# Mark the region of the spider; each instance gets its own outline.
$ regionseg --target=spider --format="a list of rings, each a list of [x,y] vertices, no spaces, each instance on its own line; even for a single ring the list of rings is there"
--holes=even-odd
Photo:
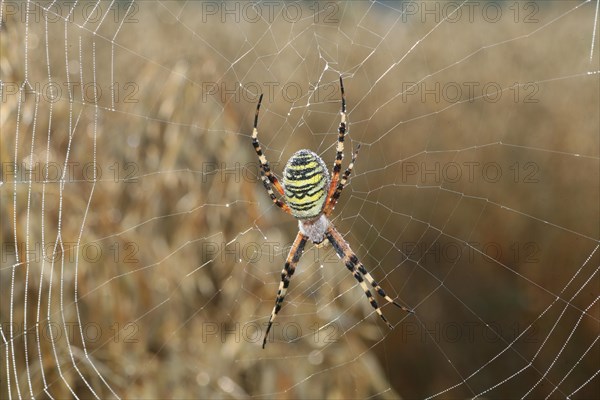
[[[258,140],[258,117],[263,95],[261,94],[257,105],[252,136],[252,142],[260,162],[262,182],[274,204],[298,220],[299,231],[287,256],[275,302],[264,338],[262,348],[266,346],[268,334],[284,300],[290,281],[308,240],[319,246],[327,239],[335,250],[338,256],[361,286],[372,307],[391,330],[393,327],[384,316],[364,279],[366,279],[379,295],[389,302],[409,313],[414,312],[391,299],[365,268],[348,244],[328,219],[336,204],[346,184],[354,166],[361,145],[358,145],[352,156],[351,162],[340,178],[346,132],[346,105],[343,82],[340,75],[341,105],[341,120],[338,130],[337,152],[331,178],[324,162],[316,153],[305,149],[297,151],[286,163],[284,171],[283,185],[271,170]],[[278,199],[274,192],[273,186],[285,200]]]

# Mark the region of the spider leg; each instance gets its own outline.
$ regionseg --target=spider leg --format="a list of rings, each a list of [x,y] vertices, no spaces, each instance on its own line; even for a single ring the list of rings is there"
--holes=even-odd
[[[334,193],[329,197],[326,205],[323,212],[328,215],[332,212],[342,192],[353,169],[360,147],[360,143],[354,152],[350,163],[341,178]]]
[[[262,347],[265,348],[269,332],[276,316],[280,309],[285,297],[290,280],[295,271],[296,266],[303,252],[303,250],[308,239],[308,237],[299,232],[289,252],[283,269],[281,273],[281,280],[277,294],[275,305],[272,311],[264,338]]]
[[[402,306],[390,298],[380,286],[367,271],[362,263],[358,259],[347,243],[336,229],[330,226],[325,235],[331,243],[340,259],[342,259],[346,266],[352,273],[361,286],[371,305],[384,322],[391,328],[394,328],[387,320],[380,309],[378,304],[371,293],[367,285],[364,281],[363,276],[367,280],[380,296],[381,296],[387,301],[408,312],[412,313],[412,311]]]
[[[262,149],[258,140],[258,131],[257,129],[259,112],[263,96],[261,93],[255,115],[252,137],[252,143],[260,161],[261,171],[261,178],[264,186],[273,202],[287,213],[291,213],[289,207],[282,201],[278,199],[273,191],[272,187],[273,185],[281,195],[285,194],[283,188],[275,175],[271,171],[268,161],[265,155],[263,154]]]
[[[341,165],[343,157],[344,145],[344,141],[346,133],[346,104],[345,95],[342,78],[340,75],[340,86],[342,102],[341,111],[341,120],[338,129],[338,137],[336,158],[334,162],[332,177],[328,193],[328,200],[336,190],[338,186],[339,177],[341,169]]]
[[[358,270],[367,280],[380,296],[384,298],[387,302],[391,303],[405,311],[409,313],[414,313],[414,311],[403,306],[398,303],[389,297],[383,289],[374,279],[371,275],[365,268],[363,264],[353,254],[353,259],[352,261],[358,264]]]

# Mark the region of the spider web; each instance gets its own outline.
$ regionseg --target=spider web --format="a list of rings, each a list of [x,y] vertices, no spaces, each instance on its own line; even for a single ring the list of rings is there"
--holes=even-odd
[[[599,58],[598,1],[496,2],[251,2],[1,1],[0,33],[2,83],[0,203],[2,222],[0,390],[3,398],[187,398],[191,397],[384,398],[599,398],[600,318]],[[354,171],[331,220],[388,295],[415,311],[413,316],[385,304],[382,309],[395,328],[390,331],[377,317],[355,280],[329,247],[307,245],[264,351],[261,345],[287,253],[297,231],[297,222],[274,206],[263,189],[250,135],[258,94],[264,93],[258,136],[274,171],[280,175],[286,161],[298,148],[311,148],[332,166],[340,116],[339,75],[344,76],[349,120],[345,166],[352,148],[362,145]]]

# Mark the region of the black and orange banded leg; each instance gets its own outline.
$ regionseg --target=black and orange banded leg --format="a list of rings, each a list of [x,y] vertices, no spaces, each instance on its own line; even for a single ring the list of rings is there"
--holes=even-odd
[[[363,278],[367,280],[379,295],[389,302],[402,309],[407,312],[412,313],[412,311],[396,302],[389,297],[381,287],[366,270],[364,266],[358,259],[347,243],[336,229],[330,226],[325,234],[327,238],[332,245],[339,257],[350,271],[361,286],[371,305],[384,322],[391,328],[394,328],[387,320],[380,309],[378,304],[368,287]]]
[[[331,198],[333,194],[336,190],[338,186],[339,177],[341,169],[341,165],[343,157],[344,147],[344,141],[346,133],[346,102],[344,89],[343,84],[342,78],[340,75],[340,86],[342,103],[341,110],[341,120],[338,129],[338,139],[336,151],[336,158],[334,162],[332,177],[328,194],[328,198]]]
[[[333,210],[343,190],[354,167],[355,162],[359,152],[360,144],[359,144],[354,152],[350,163],[341,178],[334,193],[330,197],[323,211],[325,215],[329,215]]]
[[[273,191],[272,187],[274,186],[278,192],[282,195],[284,194],[283,188],[277,178],[271,170],[268,161],[262,151],[262,149],[258,140],[258,132],[257,128],[259,112],[263,96],[261,93],[255,115],[252,137],[252,144],[258,156],[261,166],[261,178],[264,186],[273,202],[279,207],[287,213],[291,213],[290,209],[283,201],[279,200]]]
[[[302,255],[306,243],[308,239],[308,237],[299,232],[289,252],[283,269],[281,273],[281,280],[277,294],[274,307],[272,311],[264,338],[262,347],[265,348],[267,341],[268,335],[276,316],[281,308],[283,302],[292,276],[294,274],[296,266]]]

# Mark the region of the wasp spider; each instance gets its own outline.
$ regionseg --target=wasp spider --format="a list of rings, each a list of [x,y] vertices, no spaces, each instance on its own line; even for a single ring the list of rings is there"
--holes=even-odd
[[[340,178],[346,131],[346,104],[343,83],[340,76],[340,84],[342,105],[341,110],[341,120],[338,130],[337,152],[331,178],[323,160],[311,150],[298,150],[287,162],[284,171],[283,185],[271,170],[259,143],[257,126],[260,107],[263,96],[260,96],[256,111],[252,136],[253,145],[260,161],[262,182],[274,204],[298,220],[299,231],[287,257],[281,276],[281,280],[263,343],[264,348],[273,322],[283,303],[289,283],[308,240],[318,245],[326,239],[331,243],[338,256],[360,284],[371,305],[384,322],[391,328],[393,327],[384,316],[364,279],[374,288],[376,292],[388,302],[408,312],[413,312],[392,300],[367,271],[345,240],[328,219],[352,171],[360,145],[353,154],[351,162]],[[274,192],[273,186],[285,200],[278,199]]]

